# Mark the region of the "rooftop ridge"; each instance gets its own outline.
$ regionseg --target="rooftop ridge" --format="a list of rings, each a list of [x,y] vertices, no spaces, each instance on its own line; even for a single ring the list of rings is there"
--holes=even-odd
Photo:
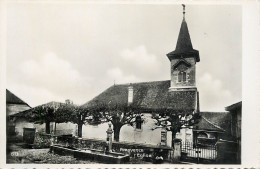
[[[141,82],[127,83],[116,84],[111,86],[111,87],[114,86],[120,86],[129,85],[140,84],[144,84],[155,83],[164,82],[168,82],[169,81],[170,83],[170,80],[163,80],[159,81],[151,81]]]
[[[230,113],[227,111],[220,111],[222,112],[218,111],[200,111],[200,113],[217,113],[215,114],[220,113]]]

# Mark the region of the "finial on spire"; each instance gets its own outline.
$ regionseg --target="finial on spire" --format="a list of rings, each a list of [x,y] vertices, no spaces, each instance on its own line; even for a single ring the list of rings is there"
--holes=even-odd
[[[183,8],[183,18],[185,21],[185,4],[182,4]]]

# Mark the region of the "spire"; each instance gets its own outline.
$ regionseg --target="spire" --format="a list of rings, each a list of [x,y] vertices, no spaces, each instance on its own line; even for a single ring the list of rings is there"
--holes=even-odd
[[[183,20],[185,20],[185,4],[182,4],[183,8]]]
[[[178,37],[177,43],[176,45],[176,49],[168,54],[167,55],[170,60],[173,58],[180,57],[186,57],[183,55],[188,55],[193,54],[194,57],[196,57],[196,61],[198,62],[200,60],[198,51],[193,49],[191,40],[187,24],[185,20],[185,6],[186,5],[182,4],[183,8],[183,18],[180,30]]]
[[[186,52],[192,50],[193,50],[193,49],[190,37],[188,28],[187,24],[185,20],[185,16],[183,16],[183,20],[181,26],[178,38],[175,51],[178,52]]]

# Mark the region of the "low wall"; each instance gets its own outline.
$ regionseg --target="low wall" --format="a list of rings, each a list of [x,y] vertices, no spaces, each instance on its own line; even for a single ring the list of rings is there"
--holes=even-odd
[[[159,155],[163,157],[164,160],[170,160],[172,152],[171,154],[172,149],[168,147],[162,146],[156,146],[147,144],[143,144],[128,142],[113,142],[112,145],[112,151],[114,152],[118,152],[129,155],[131,158],[135,158],[151,162],[155,157]],[[97,139],[80,138],[64,136],[57,136],[55,140],[56,140],[55,144],[63,145],[69,147],[73,147],[81,149],[87,148],[90,149],[95,149],[104,151],[105,147],[107,146],[107,142],[105,140]]]
[[[91,149],[80,150],[76,149],[68,148],[58,145],[53,145],[51,146],[50,147],[50,152],[61,155],[67,155],[72,156],[78,159],[85,160],[97,161],[97,162],[113,164],[123,164],[129,162],[130,158],[129,159],[129,155],[125,155],[121,153],[109,152],[105,152],[101,150],[97,150]]]

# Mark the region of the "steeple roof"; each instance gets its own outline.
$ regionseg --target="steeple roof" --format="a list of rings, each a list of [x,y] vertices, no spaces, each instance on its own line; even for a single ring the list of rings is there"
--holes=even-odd
[[[186,21],[184,20],[186,19],[183,19],[180,30],[177,42],[175,51],[178,52],[187,52],[193,50],[193,49],[189,33]]]
[[[194,57],[195,57],[197,63],[198,62],[200,61],[199,53],[198,50],[193,49],[191,40],[188,28],[187,23],[185,20],[185,16],[184,15],[180,30],[175,50],[167,54],[169,60],[177,58]],[[184,13],[185,15],[185,12]]]

